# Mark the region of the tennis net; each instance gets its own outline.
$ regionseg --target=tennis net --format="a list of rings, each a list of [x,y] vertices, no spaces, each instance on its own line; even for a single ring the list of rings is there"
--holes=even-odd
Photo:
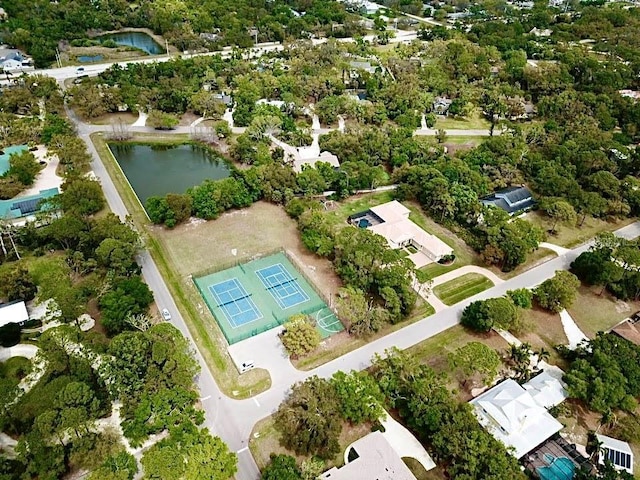
[[[246,294],[246,295],[239,297],[234,298],[228,301],[217,305],[217,307],[222,307],[228,305],[232,303],[235,303],[243,299],[250,297],[253,294]]]
[[[271,290],[297,281],[297,278],[292,278],[280,283],[275,285],[271,285],[266,288],[267,290]]]

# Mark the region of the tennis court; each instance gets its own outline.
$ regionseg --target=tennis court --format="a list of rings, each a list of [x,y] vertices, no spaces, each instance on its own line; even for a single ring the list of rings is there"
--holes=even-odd
[[[232,327],[236,328],[240,326],[262,318],[262,314],[252,300],[250,296],[236,278],[213,285],[209,285],[209,289],[218,303],[217,305],[223,312]]]
[[[318,330],[324,338],[345,328],[314,289],[290,261],[284,253],[278,253],[194,279],[194,283],[229,343],[233,344],[283,324],[294,314],[302,313],[311,316],[316,322]]]
[[[283,310],[287,309],[307,301],[309,297],[302,289],[295,278],[286,270],[282,264],[280,263],[255,271],[265,287],[270,293]]]

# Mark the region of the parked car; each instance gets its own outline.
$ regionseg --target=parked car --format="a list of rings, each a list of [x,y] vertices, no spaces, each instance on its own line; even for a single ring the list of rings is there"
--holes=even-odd
[[[161,313],[164,320],[168,321],[172,319],[170,312],[165,308],[166,309],[162,309]]]

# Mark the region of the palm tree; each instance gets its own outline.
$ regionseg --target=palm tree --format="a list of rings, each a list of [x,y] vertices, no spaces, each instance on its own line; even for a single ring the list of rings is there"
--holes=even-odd
[[[538,351],[534,351],[534,353],[537,357],[537,361],[536,366],[537,366],[542,362],[549,360],[550,356],[550,352],[543,347],[541,347]]]

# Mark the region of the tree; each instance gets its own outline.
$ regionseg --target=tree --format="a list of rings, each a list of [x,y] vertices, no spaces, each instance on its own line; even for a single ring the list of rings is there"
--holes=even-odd
[[[577,291],[580,286],[580,282],[576,276],[569,272],[562,270],[556,271],[554,277],[545,281],[535,289],[534,294],[536,300],[541,307],[556,313],[570,307],[577,295]]]
[[[99,305],[103,315],[102,320],[103,325],[110,335],[116,334],[128,328],[126,320],[129,315],[141,314],[146,312],[153,299],[153,295],[146,284],[142,280],[140,276],[136,275],[129,278],[118,279],[114,284],[111,289],[99,299]]]
[[[545,201],[541,202],[541,207],[546,214],[551,218],[553,222],[550,231],[555,234],[556,231],[556,227],[559,222],[568,225],[575,225],[577,220],[577,216],[573,206],[566,201],[557,199],[553,200]]]
[[[101,186],[99,182],[83,177],[74,177],[66,179],[62,186],[62,192],[58,198],[59,203],[62,209],[65,213],[74,213],[83,216],[91,215],[103,209],[105,205],[105,201]]]
[[[306,355],[315,349],[319,344],[321,340],[321,336],[316,328],[315,324],[307,315],[301,314],[297,314],[290,317],[283,327],[283,331],[280,335],[280,338],[289,355],[295,358]]]
[[[462,314],[461,321],[462,325],[477,331],[482,331],[487,332],[495,327],[499,328],[508,329],[518,320],[518,310],[510,298],[501,297],[484,300],[475,301],[465,308]]]
[[[32,152],[26,150],[22,152],[12,154],[9,158],[10,169],[4,175],[15,177],[22,185],[27,186],[32,185],[41,167]]]
[[[441,128],[437,130],[436,135],[436,139],[438,144],[442,144],[446,141],[447,135],[447,131]]]
[[[530,309],[532,306],[533,293],[531,290],[524,288],[519,289],[507,291],[507,295],[517,307],[525,309]]]
[[[295,458],[285,454],[276,455],[272,453],[270,456],[270,462],[262,472],[261,480],[302,480],[302,476],[300,470],[297,465]]]
[[[29,301],[36,297],[37,287],[31,275],[25,266],[20,262],[16,267],[6,271],[0,277],[0,294],[8,301],[20,300]]]
[[[322,458],[330,458],[339,451],[338,438],[342,429],[340,414],[340,405],[334,389],[329,381],[313,376],[302,382],[295,383],[289,395],[280,405],[274,416],[275,426],[282,435],[281,441],[284,446],[300,455],[314,454]]]
[[[179,119],[174,115],[157,110],[153,110],[148,116],[146,124],[151,127],[155,129],[162,130],[171,130],[175,128],[179,123]]]
[[[349,374],[339,371],[333,375],[331,381],[341,405],[341,413],[344,419],[354,424],[358,424],[366,421],[371,422],[379,420],[385,413],[382,407],[384,396],[374,379],[366,372],[351,371]]]
[[[459,373],[463,378],[463,386],[467,383],[469,377],[475,374],[479,374],[483,383],[489,386],[497,375],[501,362],[500,357],[496,351],[482,343],[478,342],[471,342],[459,348],[454,352],[450,353],[448,358],[450,367]]]

